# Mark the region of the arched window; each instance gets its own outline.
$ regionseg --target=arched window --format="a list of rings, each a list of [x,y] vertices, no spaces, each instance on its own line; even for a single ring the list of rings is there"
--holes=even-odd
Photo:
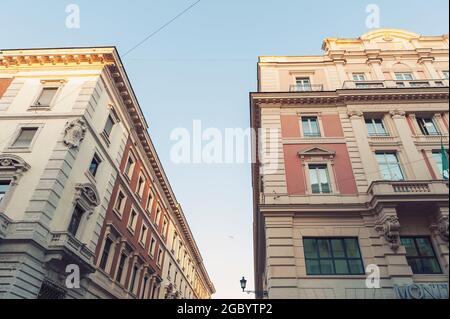
[[[0,212],[3,212],[5,210],[14,190],[18,184],[20,179],[24,173],[30,169],[30,167],[21,157],[11,154],[2,154],[0,157]]]

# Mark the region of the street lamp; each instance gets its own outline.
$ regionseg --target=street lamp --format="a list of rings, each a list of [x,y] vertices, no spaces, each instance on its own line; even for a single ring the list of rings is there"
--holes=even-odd
[[[245,277],[242,277],[241,281],[240,279],[240,284],[243,292],[245,292],[246,287],[247,283],[247,279],[246,281]]]

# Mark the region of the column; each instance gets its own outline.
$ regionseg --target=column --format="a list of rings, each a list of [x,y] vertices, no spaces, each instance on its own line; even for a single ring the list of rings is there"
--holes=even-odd
[[[432,223],[430,227],[434,240],[436,244],[436,252],[439,256],[445,269],[443,269],[444,273],[448,274],[449,268],[449,209],[448,205],[438,204],[436,210]]]
[[[372,69],[374,73],[375,77],[375,79],[373,80],[384,81],[384,79],[385,81],[383,72],[381,66],[381,65],[383,61],[381,58],[377,57],[369,57],[367,61],[367,63]]]
[[[390,112],[390,113],[400,137],[402,143],[405,156],[399,158],[402,166],[407,174],[406,179],[426,180],[430,178],[427,166],[418,150],[413,138],[408,124],[406,118],[406,113],[401,110],[394,110]]]
[[[400,232],[401,228],[400,221],[397,215],[396,207],[392,205],[383,205],[377,208],[377,222],[375,228],[381,238],[383,244],[377,253],[378,257],[384,256],[386,264],[387,275],[391,280],[393,286],[397,285],[401,286],[413,283],[412,277],[413,275],[412,271],[408,264],[406,257],[406,251],[405,247],[401,245],[400,236]]]
[[[423,56],[418,59],[418,64],[424,65],[429,77],[429,79],[436,80],[443,78],[437,73],[437,72],[433,64],[435,59],[434,57],[427,56]]]

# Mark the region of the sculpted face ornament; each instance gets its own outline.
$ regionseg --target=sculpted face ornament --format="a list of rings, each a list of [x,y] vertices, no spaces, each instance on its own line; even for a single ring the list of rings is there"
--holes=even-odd
[[[389,216],[376,228],[381,232],[393,251],[397,251],[400,246],[400,223],[398,217],[394,216]]]
[[[447,216],[442,216],[438,222],[438,231],[441,237],[444,241],[448,243],[449,239],[449,217]]]
[[[65,129],[64,144],[70,148],[71,149],[78,148],[83,140],[87,131],[85,122],[80,119],[77,119],[67,124]]]

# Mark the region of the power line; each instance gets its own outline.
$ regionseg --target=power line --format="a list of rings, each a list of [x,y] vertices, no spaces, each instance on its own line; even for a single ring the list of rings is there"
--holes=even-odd
[[[151,38],[156,35],[160,32],[179,18],[185,14],[200,3],[203,0],[199,0],[189,6],[181,12],[164,24],[156,30],[150,34],[141,41],[134,46],[123,54],[122,57],[126,56],[133,51],[143,44]]]

